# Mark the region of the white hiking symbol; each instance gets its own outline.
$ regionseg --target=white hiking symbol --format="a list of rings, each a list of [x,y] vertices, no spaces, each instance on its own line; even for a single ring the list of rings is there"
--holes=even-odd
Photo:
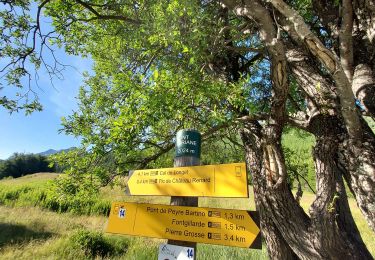
[[[126,209],[122,208],[120,208],[119,211],[118,217],[121,218],[125,218],[126,213]]]

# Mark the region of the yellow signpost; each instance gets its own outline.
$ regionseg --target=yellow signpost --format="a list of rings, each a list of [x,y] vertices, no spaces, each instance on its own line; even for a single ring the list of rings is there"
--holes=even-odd
[[[111,210],[109,220],[106,232],[139,236],[143,236],[201,243],[214,244],[239,247],[252,248],[261,248],[259,224],[259,219],[257,212],[251,211],[192,207],[149,204],[143,204],[120,202],[113,202]]]
[[[248,197],[248,190],[246,168],[245,163],[231,163],[233,164],[210,165],[198,166],[152,169],[131,171],[128,183],[128,193],[131,195],[154,195],[177,196],[195,196],[218,197]]]

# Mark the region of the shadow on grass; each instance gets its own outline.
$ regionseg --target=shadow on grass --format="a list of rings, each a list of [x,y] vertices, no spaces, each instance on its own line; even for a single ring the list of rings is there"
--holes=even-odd
[[[30,229],[30,228],[23,225],[18,224],[4,223],[0,223],[0,248],[8,244],[19,244],[33,240],[44,240],[54,235],[54,233],[49,232],[45,231],[41,231]]]

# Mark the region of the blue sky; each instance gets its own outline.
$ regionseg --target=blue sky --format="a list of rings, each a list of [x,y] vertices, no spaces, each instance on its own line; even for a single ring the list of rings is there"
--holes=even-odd
[[[61,80],[55,78],[52,85],[47,73],[40,70],[38,83],[40,90],[33,81],[33,88],[37,93],[44,108],[42,112],[35,112],[27,116],[22,112],[10,114],[2,107],[0,107],[0,159],[5,159],[15,152],[30,153],[36,153],[51,149],[62,149],[79,145],[79,140],[73,137],[58,133],[58,130],[62,128],[61,123],[61,117],[70,115],[77,107],[77,97],[79,88],[82,84],[82,71],[90,71],[92,63],[89,59],[85,59],[75,56],[69,56],[62,50],[58,50],[57,54],[61,62],[75,67],[67,67],[63,74],[65,79]],[[2,96],[5,93],[0,90]]]
[[[37,94],[43,107],[43,112],[35,112],[30,115],[26,116],[23,111],[16,113],[9,114],[9,112],[0,106],[0,159],[6,159],[15,152],[28,153],[38,153],[50,149],[63,149],[75,146],[79,146],[80,140],[76,138],[59,133],[58,130],[62,128],[61,123],[61,117],[71,115],[72,111],[77,109],[77,95],[83,79],[82,73],[85,71],[91,71],[92,63],[91,59],[84,59],[78,56],[71,56],[66,54],[63,50],[53,46],[58,61],[63,64],[70,65],[62,73],[63,79],[54,78],[52,83],[48,74],[43,67],[38,71],[39,79],[37,84],[34,79],[31,83],[32,88]],[[52,30],[51,23],[51,19],[47,17],[41,17],[41,30],[45,33]],[[12,93],[12,86],[5,86],[4,90],[0,90],[0,96],[14,96],[14,90]],[[51,54],[45,51],[43,56],[46,61],[51,65],[53,61]],[[35,19],[36,13],[36,3],[32,3],[30,15]],[[7,61],[0,59],[0,65],[3,65]],[[0,9],[5,8],[1,5]]]

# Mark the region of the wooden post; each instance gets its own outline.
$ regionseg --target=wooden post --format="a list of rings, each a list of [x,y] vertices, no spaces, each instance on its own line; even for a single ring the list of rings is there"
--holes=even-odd
[[[201,137],[200,133],[198,131],[191,129],[184,129],[177,132],[176,139],[176,153],[174,161],[174,167],[195,166],[200,165]],[[198,207],[198,197],[178,197],[172,196],[171,198],[170,205],[181,206],[191,206]],[[179,246],[190,247],[194,248],[194,259],[196,259],[196,242],[179,241],[173,240],[168,240],[168,244],[179,245]]]

